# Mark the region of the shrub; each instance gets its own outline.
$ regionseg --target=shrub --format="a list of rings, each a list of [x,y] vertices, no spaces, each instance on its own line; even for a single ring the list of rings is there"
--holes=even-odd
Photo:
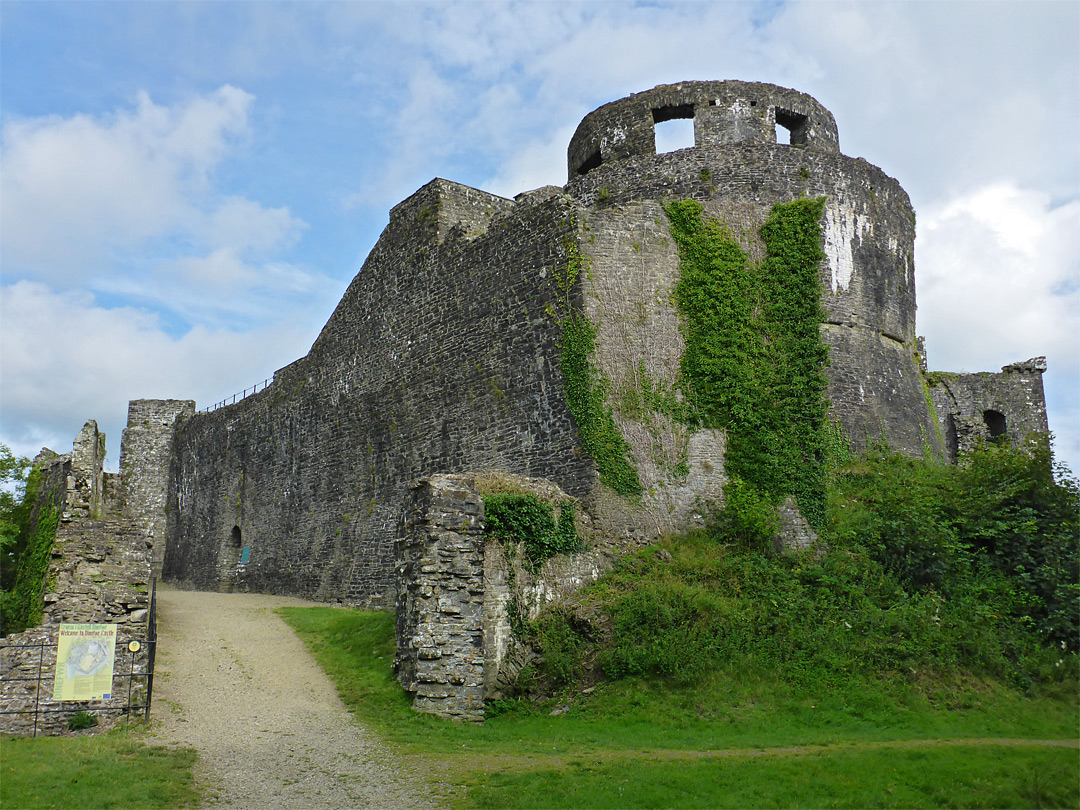
[[[523,542],[525,551],[526,563],[532,568],[536,568],[546,559],[557,554],[578,551],[582,545],[575,528],[575,509],[572,503],[562,504],[557,522],[551,505],[530,494],[508,493],[484,495],[485,515],[484,533],[505,542]]]
[[[753,486],[734,474],[724,486],[725,503],[723,508],[716,513],[713,519],[715,531],[747,547],[765,550],[770,549],[770,541],[779,528],[779,519],[777,510],[774,505]]]
[[[68,730],[73,731],[83,730],[94,727],[98,724],[98,720],[92,713],[85,711],[79,711],[69,717],[67,723]]]

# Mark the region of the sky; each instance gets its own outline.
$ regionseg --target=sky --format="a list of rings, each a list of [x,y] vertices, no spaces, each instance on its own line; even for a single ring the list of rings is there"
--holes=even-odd
[[[108,435],[106,468],[115,471],[130,398],[182,398],[204,407],[262,381],[306,353],[388,220],[388,209],[437,176],[507,196],[566,180],[566,145],[583,115],[607,102],[666,82],[727,79],[769,82],[811,94],[836,116],[842,153],[877,164],[908,191],[916,212],[917,331],[926,338],[931,370],[984,371],[1043,354],[1049,360],[1044,382],[1058,459],[1080,472],[1080,3],[1076,2],[360,2],[0,2],[0,441],[29,458],[44,446],[66,453],[85,420],[93,417]]]

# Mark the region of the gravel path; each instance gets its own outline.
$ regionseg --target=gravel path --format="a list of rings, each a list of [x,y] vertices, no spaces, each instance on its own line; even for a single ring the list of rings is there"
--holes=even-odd
[[[357,808],[424,808],[436,803],[421,780],[370,732],[359,726],[344,707],[332,683],[289,627],[272,611],[279,606],[314,604],[297,599],[254,594],[225,594],[185,591],[158,587],[159,640],[153,701],[154,734],[161,742],[195,747],[199,753],[198,777],[210,786],[207,804],[246,809],[296,808],[306,810]]]

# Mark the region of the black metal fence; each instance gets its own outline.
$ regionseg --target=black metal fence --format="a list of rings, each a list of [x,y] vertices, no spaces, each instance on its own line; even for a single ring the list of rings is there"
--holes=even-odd
[[[242,392],[238,392],[212,405],[200,410],[201,413],[208,413],[225,406],[234,404],[250,395],[266,389],[273,381],[272,377],[267,379],[249,388],[245,388]]]
[[[152,585],[145,631],[132,632],[122,625],[118,627],[117,642],[113,670],[113,689],[108,700],[94,701],[59,701],[54,699],[53,692],[57,638],[53,633],[39,641],[10,641],[0,638],[0,696],[4,704],[0,711],[3,731],[24,733],[32,728],[32,736],[37,736],[39,730],[58,730],[67,727],[73,717],[81,713],[92,715],[126,715],[127,721],[141,713],[144,720],[148,720],[152,701],[157,639],[156,602],[156,579]],[[13,721],[17,716],[26,718],[26,722]]]

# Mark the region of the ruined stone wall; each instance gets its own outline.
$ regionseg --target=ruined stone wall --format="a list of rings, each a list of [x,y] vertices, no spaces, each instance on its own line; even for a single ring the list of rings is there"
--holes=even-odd
[[[160,575],[165,552],[166,496],[171,459],[172,443],[176,420],[181,417],[190,417],[195,412],[195,402],[188,400],[133,400],[129,404],[127,425],[122,434],[120,457],[120,487],[125,511],[135,519],[153,550],[152,567],[155,575]]]
[[[1019,444],[1032,434],[1045,434],[1048,430],[1042,375],[1046,368],[1045,357],[1040,357],[1004,366],[1000,372],[958,373],[934,372],[928,376],[932,385],[930,389],[939,427],[949,460],[955,462],[958,457],[982,442],[996,440]]]
[[[392,600],[393,545],[408,482],[432,473],[491,468],[554,480],[573,494],[591,489],[595,478],[594,464],[582,454],[564,395],[558,360],[558,325],[549,310],[555,294],[554,271],[567,263],[566,238],[573,234],[568,203],[560,196],[540,195],[517,203],[437,179],[392,210],[390,223],[308,355],[277,373],[270,387],[232,406],[178,420],[173,456],[165,578],[201,587],[253,589],[383,606]]]
[[[414,709],[460,720],[483,719],[485,654],[484,645],[484,552],[482,536],[484,506],[480,496],[457,476],[434,476],[414,484],[405,509],[402,529],[396,550],[397,575],[396,634],[398,641],[394,672],[405,690],[412,693]]]
[[[139,522],[118,514],[107,497],[103,470],[104,438],[91,419],[76,438],[72,454],[58,455],[45,450],[36,461],[41,476],[32,521],[46,505],[62,510],[45,575],[41,626],[7,636],[0,645],[0,710],[23,714],[0,714],[0,733],[29,734],[35,727],[34,706],[44,711],[35,719],[39,735],[63,732],[71,712],[111,710],[107,715],[115,720],[119,710],[129,705],[129,672],[146,673],[147,651],[145,644],[136,655],[125,651],[129,639],[145,640],[152,583],[150,545]],[[117,624],[113,698],[105,701],[53,702],[51,674],[55,665],[60,624]],[[145,701],[145,678],[133,681],[130,701],[133,705]],[[38,684],[39,666],[46,679]]]
[[[462,474],[433,476],[414,483],[409,492],[396,548],[397,594],[395,675],[412,697],[414,709],[458,720],[482,720],[485,700],[501,697],[533,654],[514,634],[509,612],[513,610],[523,622],[535,619],[544,607],[561,601],[598,577],[611,566],[612,548],[602,536],[589,533],[589,549],[581,553],[551,557],[537,571],[524,567],[522,548],[506,548],[502,542],[483,538],[485,480],[497,479],[498,490],[532,493],[545,502],[573,501],[558,487],[538,479],[509,475]]]

